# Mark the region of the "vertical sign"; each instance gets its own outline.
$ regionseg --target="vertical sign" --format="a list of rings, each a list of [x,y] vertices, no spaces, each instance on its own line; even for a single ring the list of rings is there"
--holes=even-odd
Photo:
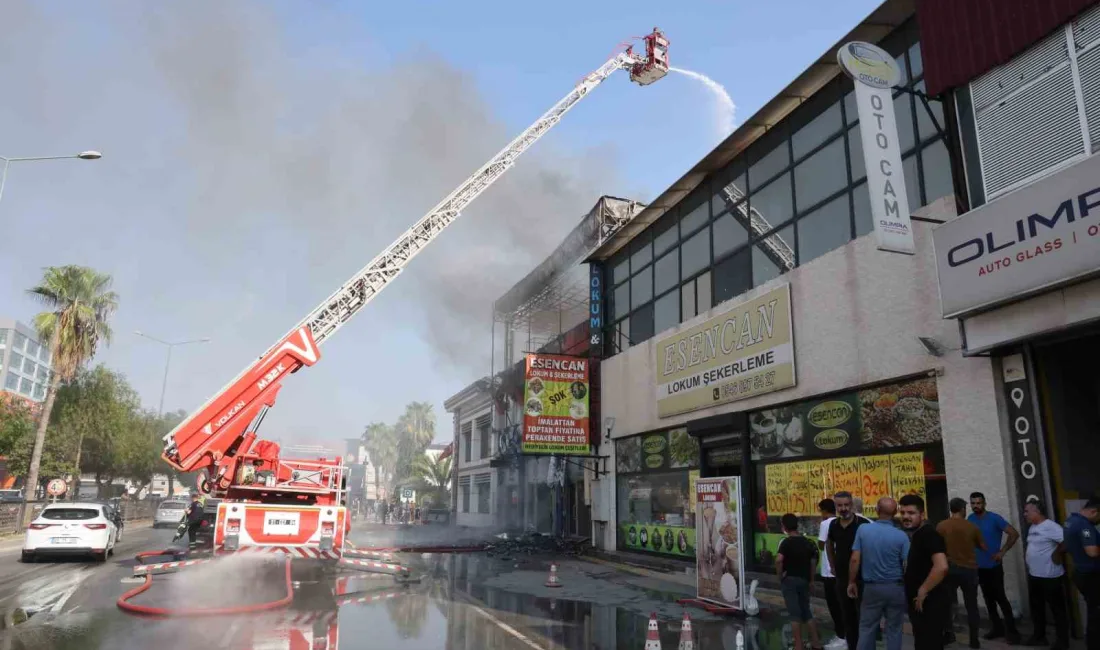
[[[901,80],[901,72],[894,58],[877,46],[863,42],[849,42],[838,50],[838,64],[855,82],[855,95],[875,233],[879,250],[908,254],[913,254],[915,250],[892,94],[892,89]]]
[[[589,359],[562,355],[528,354],[526,358],[525,392],[522,443],[522,453],[581,455],[590,453],[589,430]]]
[[[596,348],[602,344],[603,310],[603,287],[602,266],[597,263],[589,263],[589,289],[590,293],[589,300],[589,308],[590,320],[589,324],[590,338],[590,348]]]
[[[698,598],[732,608],[743,609],[745,589],[744,580],[744,543],[741,524],[741,512],[740,478],[736,477],[700,478],[695,483],[696,558],[697,564],[697,592]]]
[[[1026,370],[1025,358],[1021,353],[1002,358],[1002,368],[1004,383],[1004,393],[1012,444],[1011,458],[1018,499],[1017,508],[1031,499],[1047,502],[1040,450],[1041,441],[1038,435],[1031,391]]]

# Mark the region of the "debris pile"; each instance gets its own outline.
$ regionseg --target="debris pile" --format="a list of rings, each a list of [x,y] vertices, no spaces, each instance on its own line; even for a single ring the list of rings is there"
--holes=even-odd
[[[506,533],[497,536],[494,541],[486,545],[485,550],[488,556],[495,557],[507,561],[521,555],[554,554],[558,555],[577,556],[582,555],[591,549],[590,538],[569,538],[546,535],[535,532],[529,532],[518,535],[510,535]]]

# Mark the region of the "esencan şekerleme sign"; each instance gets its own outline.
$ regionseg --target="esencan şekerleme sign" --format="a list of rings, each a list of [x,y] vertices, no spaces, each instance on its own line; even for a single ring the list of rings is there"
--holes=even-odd
[[[878,249],[912,255],[915,250],[893,101],[892,90],[901,80],[901,71],[893,57],[873,44],[855,41],[844,44],[838,51],[838,64],[855,82],[854,87],[874,228]]]
[[[1100,273],[1100,156],[1093,156],[1066,169],[990,202],[935,228],[933,234],[943,317],[956,317]]]
[[[590,453],[589,432],[589,359],[563,355],[527,354],[526,363],[522,452],[541,454],[586,454]]]
[[[656,345],[656,395],[659,418],[742,399],[794,386],[796,382],[789,283],[785,284],[756,298],[732,305],[721,314],[703,323],[659,340]]]

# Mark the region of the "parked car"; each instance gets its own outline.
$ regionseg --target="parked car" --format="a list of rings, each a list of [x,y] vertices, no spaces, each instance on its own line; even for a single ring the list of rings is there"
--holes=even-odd
[[[153,528],[168,527],[175,528],[180,522],[188,503],[181,500],[166,500],[159,505],[154,515]]]
[[[47,505],[32,522],[26,532],[22,552],[22,561],[31,562],[45,555],[62,556],[88,555],[98,562],[105,561],[108,555],[112,555],[117,541],[118,529],[108,511],[109,505],[76,502]]]
[[[0,503],[21,503],[23,500],[23,493],[21,489],[2,489],[0,492]]]
[[[445,525],[449,524],[450,518],[450,511],[447,509],[424,509],[421,513],[421,524],[440,524]]]

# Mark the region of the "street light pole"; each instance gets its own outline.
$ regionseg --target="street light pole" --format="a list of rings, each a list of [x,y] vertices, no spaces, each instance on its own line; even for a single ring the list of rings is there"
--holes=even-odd
[[[2,200],[7,175],[11,163],[16,162],[42,161],[51,160],[75,159],[86,160],[97,160],[103,156],[99,151],[89,150],[72,155],[55,156],[19,157],[8,157],[0,156],[0,161],[3,161],[3,167],[0,173],[0,200]]]
[[[158,417],[163,415],[167,382],[169,374],[173,348],[178,346],[197,343],[208,343],[211,339],[207,337],[188,340],[171,342],[160,339],[139,331],[135,331],[135,334],[166,346],[167,350],[167,356],[158,410]]]
[[[162,389],[158,409],[158,420],[163,416],[164,408],[164,403],[168,378],[169,374],[173,348],[178,346],[196,343],[206,343],[211,340],[207,336],[203,338],[172,342],[163,340],[144,333],[140,331],[135,331],[135,334],[166,346],[167,350],[167,355],[165,368],[162,383]],[[173,495],[174,487],[173,474],[169,471],[168,478],[168,496],[170,499]]]

